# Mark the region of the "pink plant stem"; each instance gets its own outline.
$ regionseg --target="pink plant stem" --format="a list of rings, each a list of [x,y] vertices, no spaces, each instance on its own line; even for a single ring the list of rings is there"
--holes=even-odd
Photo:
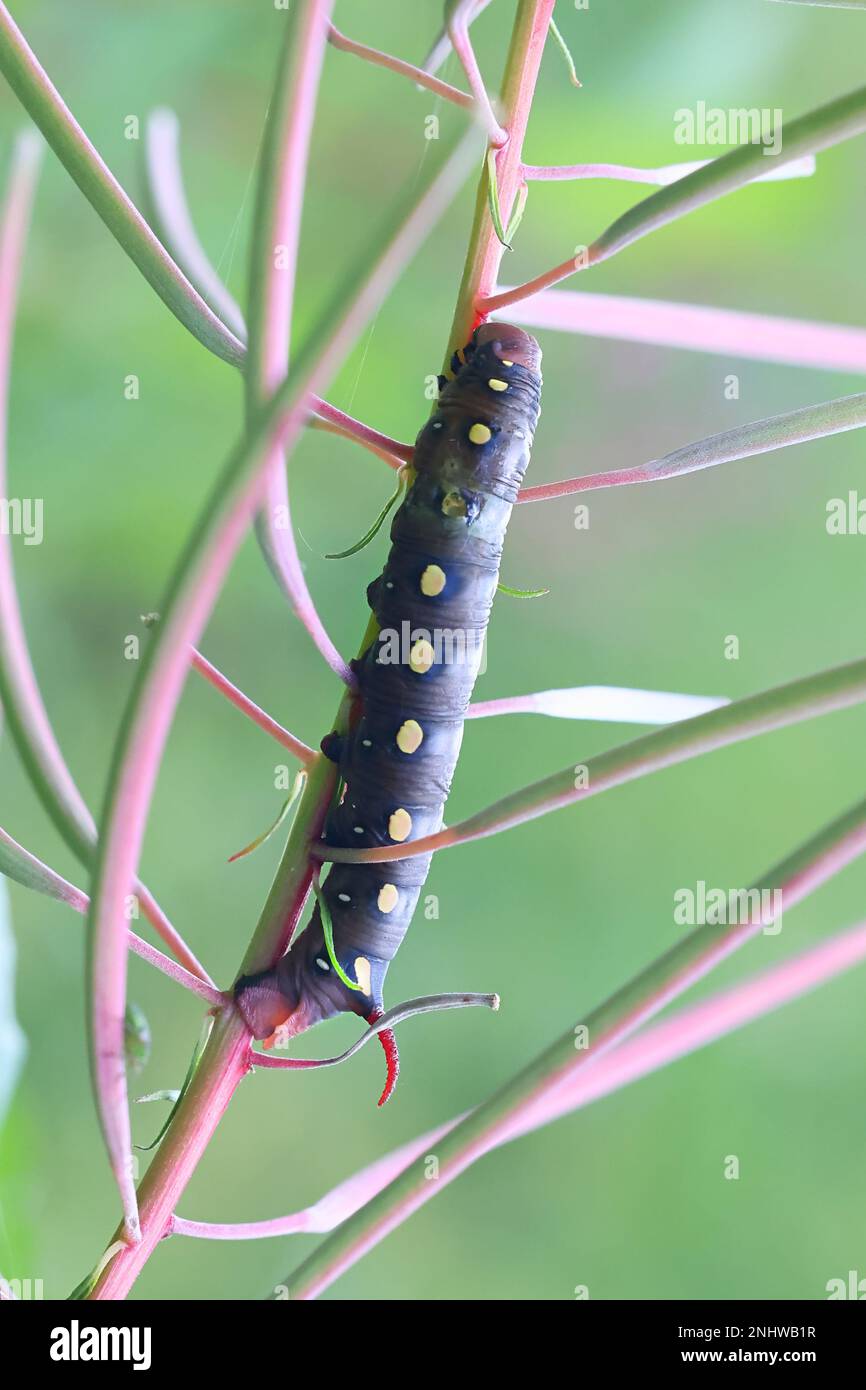
[[[508,141],[508,134],[498,122],[488,95],[485,84],[476,60],[469,32],[469,17],[475,5],[475,0],[449,0],[451,11],[447,18],[446,27],[454,49],[467,77],[482,124],[487,133],[490,144],[495,148],[503,146]]]
[[[446,27],[442,27],[423,64],[423,70],[430,74],[437,72],[445,62],[453,50],[451,40]],[[472,24],[489,5],[492,0],[475,0],[474,6],[470,6],[467,15],[467,25]]]
[[[579,258],[573,255],[548,271],[521,285],[513,288],[488,295],[479,301],[479,309],[485,316],[497,313],[538,294],[583,269],[588,268],[596,263],[591,247]]]
[[[342,434],[350,438],[384,458],[393,468],[398,469],[406,462],[411,463],[414,456],[414,445],[406,443],[402,443],[359,421],[325,401],[317,400],[314,408],[317,419]]]
[[[254,723],[292,753],[297,758],[306,765],[315,757],[315,751],[299,740],[256,704],[197,650],[192,648],[192,666],[231,703],[243,713]]]
[[[250,1069],[250,1037],[235,1008],[229,1007],[218,1016],[211,1037],[211,1045],[193,1076],[183,1101],[187,1123],[171,1125],[159,1148],[159,1182],[148,1181],[156,1164],[151,1165],[140,1189],[141,1238],[136,1245],[126,1245],[107,1265],[90,1296],[93,1300],[114,1300],[123,1298],[155,1248],[168,1232],[175,1206],[213,1136],[237,1086]],[[122,1229],[115,1238],[122,1240]]]
[[[547,289],[512,306],[508,320],[527,326],[717,354],[854,373],[866,373],[866,331],[858,327],[631,297]]]
[[[336,48],[359,57],[368,62],[409,78],[418,85],[463,108],[471,109],[476,105],[472,96],[433,76],[417,66],[347,37],[331,23],[328,32],[328,42]]]
[[[176,962],[172,961],[157,949],[130,931],[128,937],[129,949],[142,959],[165,975],[214,1007],[222,1007],[226,1001],[226,996],[214,986],[208,984]],[[86,913],[88,904],[86,899],[82,911]]]
[[[133,882],[134,890],[143,912],[159,936],[172,952],[177,960],[206,985],[214,989],[217,988],[210,976],[167,917],[147,887],[136,877]]]

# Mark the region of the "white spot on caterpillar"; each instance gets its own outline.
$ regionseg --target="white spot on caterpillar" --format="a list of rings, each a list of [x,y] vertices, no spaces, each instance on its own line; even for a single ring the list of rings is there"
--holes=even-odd
[[[416,720],[407,720],[400,727],[396,736],[396,742],[398,747],[403,753],[412,754],[420,747],[424,737],[423,729]]]
[[[469,439],[473,444],[480,445],[487,443],[492,438],[492,433],[488,426],[481,423],[474,423],[470,428],[468,434]]]
[[[387,914],[391,912],[397,906],[399,899],[399,894],[395,885],[386,882],[381,888],[378,894],[377,903],[379,909],[382,913]]]
[[[443,427],[443,422],[439,421],[434,421],[432,424],[432,428],[440,431]]]
[[[427,566],[421,576],[420,583],[421,592],[426,596],[439,596],[446,584],[446,574],[440,566],[432,564]]]
[[[360,826],[353,827],[354,833],[359,834],[364,834],[364,827]]]
[[[396,842],[404,842],[412,831],[412,820],[410,814],[403,808],[399,808],[389,817],[388,828],[389,837]]]
[[[492,378],[487,381],[489,388],[497,392],[504,392],[508,390],[508,383],[496,378]]]
[[[434,663],[434,650],[432,644],[426,639],[418,639],[410,650],[409,663],[410,667],[415,673],[423,674],[427,672]]]
[[[369,994],[371,985],[371,966],[369,961],[366,957],[360,956],[355,958],[355,974],[356,982],[360,987],[364,994]]]
[[[372,747],[372,741],[368,739],[364,739],[362,742],[362,746],[366,748]]]
[[[330,964],[322,958],[316,958],[315,963],[323,972],[330,972]]]
[[[350,895],[343,893],[339,893],[338,896],[339,901],[346,903],[350,903],[351,899]]]

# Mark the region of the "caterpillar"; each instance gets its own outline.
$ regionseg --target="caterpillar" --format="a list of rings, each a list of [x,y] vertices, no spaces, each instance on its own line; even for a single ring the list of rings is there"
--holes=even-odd
[[[324,823],[323,841],[336,846],[371,847],[419,838],[439,830],[460,748],[465,714],[473,690],[497,582],[506,527],[527,466],[540,408],[540,345],[517,327],[489,322],[477,328],[470,343],[452,357],[451,378],[441,377],[437,408],[418,435],[413,460],[414,477],[391,526],[391,547],[383,572],[366,590],[379,633],[352,666],[357,683],[348,733],[323,738],[322,752],[338,765],[340,793]],[[340,1012],[352,1012],[373,1023],[382,1015],[385,974],[407,931],[429,870],[430,855],[381,864],[334,864],[324,883],[308,926],[274,968],[237,980],[235,1001],[255,1038],[293,1036]],[[393,1033],[381,1032],[389,1071],[380,1106],[393,1091],[399,1065]]]

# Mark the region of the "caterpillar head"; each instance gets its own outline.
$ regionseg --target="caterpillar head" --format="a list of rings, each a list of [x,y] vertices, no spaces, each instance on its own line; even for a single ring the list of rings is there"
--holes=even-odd
[[[475,331],[473,342],[476,349],[489,346],[493,353],[500,361],[519,364],[539,376],[542,352],[536,339],[517,326],[492,321],[481,324]]]
[[[235,1000],[241,1014],[255,1039],[264,1040],[267,1047],[301,1034],[320,1022],[343,1012],[354,1013],[370,1024],[377,1022],[384,1012],[382,989],[388,962],[351,952],[339,962],[344,974],[362,987],[354,990],[342,980],[330,960],[317,908],[309,925],[290,950],[272,969],[238,979],[235,989]],[[395,1036],[389,1028],[377,1034],[386,1056],[387,1071],[386,1084],[377,1104],[383,1105],[393,1093],[399,1073],[399,1057]]]

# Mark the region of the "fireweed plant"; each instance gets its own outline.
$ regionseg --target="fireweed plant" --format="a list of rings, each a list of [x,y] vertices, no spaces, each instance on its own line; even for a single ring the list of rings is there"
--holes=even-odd
[[[866,801],[843,812],[736,894],[737,904],[699,903],[693,930],[580,1019],[562,1019],[555,1040],[475,1108],[376,1161],[303,1210],[247,1224],[204,1224],[179,1214],[184,1191],[235,1092],[255,1066],[275,1071],[343,1064],[378,1035],[394,1086],[397,1025],[417,1012],[499,1003],[495,995],[432,995],[385,1010],[365,955],[342,952],[327,887],[331,873],[378,885],[377,910],[389,914],[424,856],[506,830],[704,753],[866,700],[866,659],[812,674],[736,701],[602,687],[548,691],[470,704],[467,718],[529,714],[653,723],[660,727],[521,788],[464,820],[420,834],[405,809],[371,848],[322,835],[347,795],[336,748],[365,728],[363,660],[380,637],[374,615],[351,663],[333,645],[307,588],[290,520],[286,467],[304,429],[327,429],[371,451],[395,472],[396,534],[430,477],[420,449],[386,435],[329,404],[325,395],[341,363],[468,177],[478,177],[476,203],[432,420],[456,399],[472,447],[487,448],[506,422],[529,449],[534,415],[510,416],[509,392],[538,375],[530,331],[616,332],[620,337],[709,351],[716,343],[772,361],[863,370],[866,334],[856,329],[555,289],[693,210],[762,178],[807,178],[820,152],[866,131],[866,87],[801,115],[739,112],[731,150],[714,159],[651,169],[612,165],[529,166],[522,154],[544,48],[552,42],[567,60],[562,79],[580,85],[549,0],[496,1],[486,22],[511,27],[498,95],[476,61],[470,28],[490,0],[451,0],[424,67],[371,48],[333,27],[332,0],[280,0],[250,21],[278,26],[280,52],[255,179],[248,301],[243,315],[199,244],[180,176],[177,121],[166,111],[154,113],[145,130],[146,216],[130,199],[74,117],[6,6],[0,3],[0,68],[37,130],[23,130],[12,153],[0,234],[0,407],[4,437],[15,301],[43,140],[163,303],[203,347],[243,374],[246,405],[235,443],[178,560],[148,631],[132,695],[116,732],[110,783],[98,821],[91,815],[64,761],[34,674],[13,578],[10,533],[33,539],[42,520],[5,495],[0,545],[0,691],[7,726],[36,794],[89,880],[89,897],[0,830],[0,867],[7,876],[82,913],[87,929],[86,997],[93,1091],[122,1215],[73,1297],[120,1300],[166,1236],[240,1241],[312,1231],[330,1234],[270,1296],[310,1300],[484,1154],[647,1074],[801,995],[866,958],[866,924],[852,925],[792,959],[659,1019],[661,1011],[866,849]],[[176,708],[191,667],[294,759],[298,777],[273,833],[289,825],[284,852],[233,983],[215,984],[137,873],[150,804]],[[299,350],[291,346],[291,324],[309,151],[322,65],[351,59],[380,67],[382,84],[408,80],[464,113],[467,132],[407,206],[392,213],[392,232],[366,266],[345,266],[345,284]],[[341,686],[322,750],[305,745],[234,685],[196,648],[243,536],[253,527],[277,584]],[[126,997],[129,950],[202,1002],[202,1036],[142,1179],[136,1185],[126,1077],[147,1030]],[[640,486],[866,425],[866,392],[757,420],[630,467],[520,488],[519,505],[605,488]],[[545,181],[596,178],[655,185],[592,242],[574,247],[561,263],[515,288],[499,282],[504,251],[543,200]],[[367,1025],[343,1055],[316,1060],[285,1055],[287,1036],[311,1023],[308,994],[278,995],[279,962],[300,960],[306,934],[285,958],[311,895],[320,940],[313,965]],[[474,525],[476,500],[463,475],[441,503],[450,524]],[[432,554],[421,567],[424,596],[446,592],[448,562]],[[2,1037],[6,1101],[21,1047],[11,1020]],[[396,741],[401,754],[415,754],[425,731],[408,714]],[[264,1026],[249,995],[248,981],[269,981]],[[423,676],[435,659],[412,638],[408,666]],[[452,52],[463,74],[459,88],[436,75]],[[158,936],[164,951],[129,929],[138,917]],[[488,388],[488,411],[480,420],[475,389]],[[681,113],[706,124],[720,113]],[[352,1004],[353,990],[378,1006]]]

